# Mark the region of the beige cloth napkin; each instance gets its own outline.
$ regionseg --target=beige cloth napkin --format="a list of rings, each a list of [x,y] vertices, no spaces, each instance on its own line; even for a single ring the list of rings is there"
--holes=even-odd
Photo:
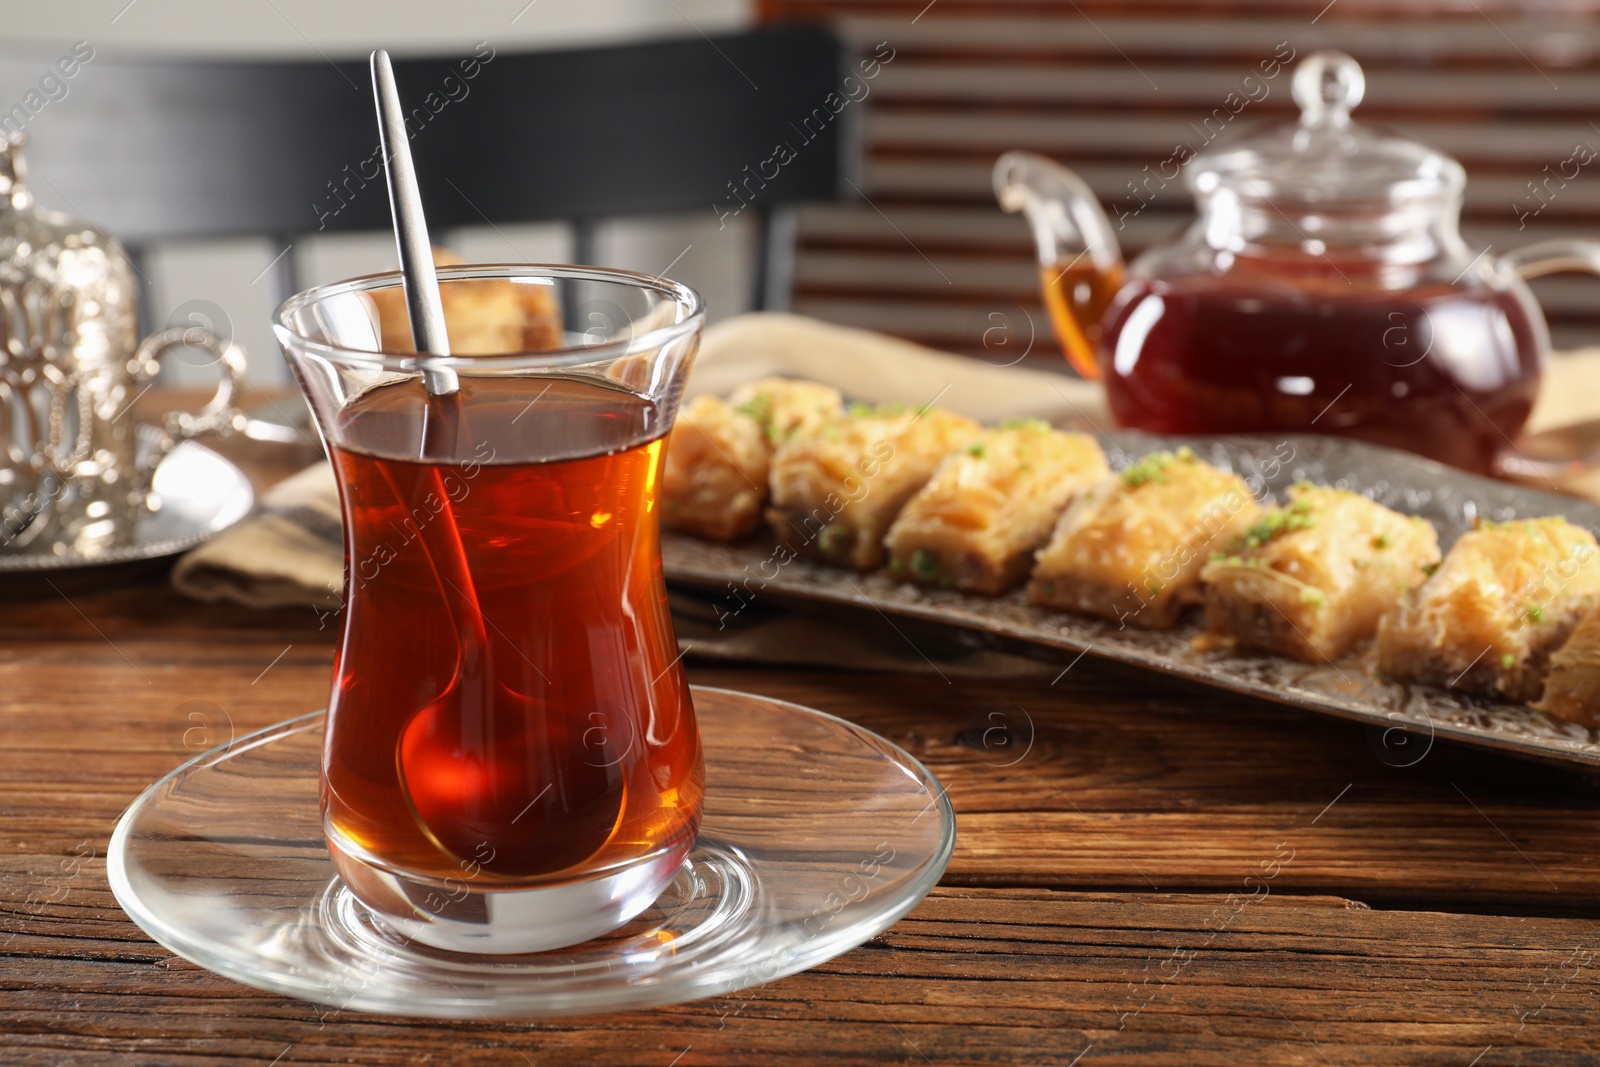
[[[836,386],[851,400],[935,404],[986,423],[1014,417],[1065,418],[1111,425],[1099,386],[1063,375],[948,354],[871,331],[833,325],[802,316],[778,313],[752,313],[729,319],[707,330],[685,393],[691,398],[702,393],[726,394],[740,384],[768,375],[805,378]]]
[[[283,481],[266,494],[256,514],[183,556],[173,568],[172,583],[182,594],[204,601],[230,600],[253,608],[296,606],[335,607],[341,603],[343,582],[342,528],[336,487],[329,464],[320,462]]]
[[[834,384],[853,400],[934,403],[983,421],[1025,416],[1110,427],[1101,389],[1095,384],[1018,366],[1001,366],[943,353],[883,335],[788,314],[756,313],[730,319],[708,329],[686,390],[689,395],[730,392],[737,384],[766,375],[802,377]],[[173,584],[186,595],[203,600],[230,600],[252,607],[337,606],[342,594],[342,548],[337,497],[330,469],[322,462],[268,491],[257,515],[184,556],[173,570]],[[1008,656],[970,652],[919,638],[915,647],[886,631],[874,638],[813,623],[803,616],[774,614],[728,632],[698,622],[692,596],[674,594],[681,642],[694,656],[934,672],[948,676],[1028,673],[1043,669]],[[1560,357],[1552,362],[1530,429],[1544,429],[1600,416],[1600,349]]]

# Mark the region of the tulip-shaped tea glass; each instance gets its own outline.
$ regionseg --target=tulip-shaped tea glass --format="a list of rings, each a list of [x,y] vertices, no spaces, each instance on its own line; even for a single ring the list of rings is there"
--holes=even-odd
[[[439,271],[456,352],[565,342],[565,348],[509,354],[425,356],[382,351],[405,326],[398,274],[338,282],[293,297],[278,311],[275,330],[327,444],[343,507],[346,591],[324,742],[321,786],[323,825],[334,864],[352,893],[387,924],[422,944],[460,951],[522,953],[575,944],[614,929],[647,907],[667,886],[697,838],[704,778],[694,710],[666,605],[656,509],[664,444],[703,325],[701,302],[692,289],[660,278],[577,267],[479,266]],[[587,332],[577,336],[552,323],[555,307],[576,309]]]

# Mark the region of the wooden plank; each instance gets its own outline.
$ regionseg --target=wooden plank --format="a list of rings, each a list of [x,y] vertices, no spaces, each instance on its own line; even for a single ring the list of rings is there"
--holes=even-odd
[[[903,677],[827,672],[794,676],[696,666],[693,677],[796,699],[865,723],[922,758],[947,785],[966,828],[951,875],[963,884],[1098,887],[1223,888],[1235,885],[1261,856],[1350,786],[1340,808],[1316,826],[1311,853],[1284,877],[1296,890],[1357,897],[1540,903],[1540,907],[1592,906],[1600,897],[1599,859],[1586,846],[1600,834],[1600,795],[1584,778],[1437,744],[1418,765],[1399,774],[1374,752],[1366,730],[1308,714],[1183,686],[1157,686],[1145,674],[1083,662],[1057,683],[953,680],[906,700]],[[0,755],[0,813],[16,846],[27,855],[64,857],[82,841],[101,850],[116,813],[144,786],[189,755],[187,711],[197,709],[235,736],[316,707],[325,699],[333,631],[318,632],[313,611],[255,614],[187,604],[165,589],[145,585],[37,604],[0,628],[0,683],[7,697],[0,719],[10,744]],[[1024,729],[1034,730],[1026,758],[1006,767],[994,739]]]
[[[1158,57],[1205,63],[1236,62],[1250,66],[1273,55],[1279,44],[1288,41],[1300,56],[1319,48],[1336,48],[1357,56],[1364,65],[1496,63],[1517,68],[1531,61],[1551,69],[1592,64],[1597,58],[1591,46],[1578,33],[1557,31],[1549,18],[1534,16],[1523,6],[1492,22],[1482,17],[1437,17],[1404,22],[1391,18],[1328,18],[1312,23],[1302,15],[1245,14],[1228,17],[1206,16],[1188,4],[1182,13],[1158,19],[1127,15],[1120,4],[1101,14],[1090,4],[1042,12],[1017,5],[994,4],[953,17],[943,11],[949,0],[944,0],[914,23],[902,14],[852,14],[852,5],[837,5],[843,14],[832,23],[848,42],[863,49],[888,39],[903,54],[1024,55],[1047,52],[1112,59]],[[1581,12],[1570,11],[1568,27],[1584,18]]]
[[[1082,63],[937,61],[905,57],[884,66],[871,87],[878,101],[1004,102],[1040,106],[1087,105],[1136,109],[1197,107],[1204,111],[1220,106],[1230,92],[1240,92],[1245,69],[1215,68],[1159,61],[1087,61]],[[1373,116],[1416,109],[1450,112],[1478,111],[1486,115],[1517,111],[1584,116],[1600,93],[1600,71],[1576,70],[1542,72],[1533,65],[1464,71],[1419,68],[1377,69],[1368,72],[1361,114]]]
[[[909,247],[904,251],[884,252],[851,251],[810,253],[797,265],[796,284],[801,291],[814,291],[819,287],[861,294],[928,290],[932,280],[941,280],[965,294],[988,294],[1008,298],[1024,295],[1037,304],[1038,268],[1021,257],[963,256],[941,253],[933,263]],[[928,294],[936,298],[942,295],[935,291]]]
[[[942,889],[870,944],[807,973],[751,990],[666,1009],[531,1024],[505,1021],[445,1023],[338,1012],[257,992],[218,978],[153,946],[107,935],[129,927],[103,898],[59,906],[51,935],[13,940],[0,973],[0,1022],[9,1066],[112,1062],[126,1065],[507,1063],[632,1065],[860,1063],[1009,1064],[1123,1063],[1193,1065],[1275,1062],[1463,1065],[1493,1047],[1492,1064],[1532,1055],[1545,1064],[1591,1063],[1590,1004],[1599,991],[1595,921],[1363,910],[1336,898],[1283,897],[1269,881],[1261,890],[1178,898],[1150,893],[1109,895]]]
[[[1437,899],[1559,902],[1600,898],[1592,840],[1600,833],[1600,790],[1579,772],[1514,762],[1421,738],[1404,758],[1385,751],[1381,739],[1363,727],[1186,686],[1157,701],[1144,696],[1149,676],[1084,660],[1053,686],[1049,670],[1033,683],[953,679],[909,706],[898,701],[892,675],[807,679],[804,700],[869,725],[917,755],[947,786],[963,827],[951,876],[964,884],[1015,884],[1020,871],[1035,885],[1180,888],[1196,878],[1215,888],[1238,882],[1282,840],[1302,851],[1283,879],[1298,892],[1333,893],[1367,901]],[[930,730],[929,714],[937,708],[940,729]]]
[[[868,111],[863,133],[874,151],[903,155],[922,150],[945,157],[962,154],[996,155],[1008,149],[1027,149],[1066,159],[1115,158],[1131,161],[1130,173],[1137,173],[1142,163],[1164,161],[1181,144],[1199,147],[1205,142],[1196,130],[1209,112],[1199,107],[1190,115],[1115,114],[1054,110],[1038,113],[1001,109],[908,108],[886,105]],[[1593,151],[1600,145],[1600,133],[1581,117],[1514,121],[1435,120],[1407,117],[1394,127],[1403,135],[1429,144],[1469,166],[1502,165],[1514,176],[1542,177],[1541,168],[1548,165],[1554,174],[1580,143]],[[1236,119],[1240,131],[1250,124],[1291,120],[1297,113],[1288,108],[1267,106],[1284,102],[1271,97],[1240,112]],[[1567,173],[1582,173],[1574,164],[1568,164]]]
[[[920,247],[951,248],[991,248],[1032,255],[1033,245],[1026,221],[1020,216],[1003,213],[996,204],[932,206],[896,204],[888,217],[860,200],[827,204],[805,205],[797,210],[797,238],[803,247],[832,246],[845,247],[882,243],[903,247],[909,242]]]
[[[872,198],[950,199],[993,203],[992,169],[995,157],[986,153],[948,158],[925,154],[899,155],[876,153],[867,159],[861,189]],[[1141,198],[1150,207],[1158,205],[1169,210],[1192,210],[1193,198],[1180,177],[1136,189],[1135,185],[1143,178],[1140,165],[1086,161],[1072,166],[1103,202],[1115,222],[1119,209],[1138,213]],[[1468,183],[1465,200],[1467,210],[1515,224],[1518,211],[1535,211],[1542,203],[1528,190],[1528,182],[1540,176],[1538,169],[1522,174],[1476,173]],[[1591,219],[1600,213],[1600,182],[1578,179],[1551,194],[1536,218],[1567,218],[1577,214]]]
[[[937,206],[879,202],[877,207],[859,201],[825,205],[809,205],[799,212],[798,238],[808,255],[853,250],[892,252],[920,249],[929,254],[1007,253],[1015,261],[1032,262],[1033,242],[1022,216],[1006,214],[993,204],[973,203]],[[1571,219],[1558,217],[1552,209],[1518,222],[1507,204],[1503,212],[1465,219],[1460,230],[1468,247],[1502,252],[1537,241],[1568,236],[1600,240],[1600,218]],[[1170,209],[1154,206],[1112,224],[1125,251],[1135,253],[1174,236],[1195,219],[1193,205],[1173,205]]]
[[[1527,15],[1527,0],[1476,0],[1468,6],[1449,0],[1343,0],[1331,7],[1326,0],[939,0],[939,17],[1003,14],[1069,16],[1086,12],[1098,18],[1129,14],[1189,17],[1202,14],[1220,18],[1288,16],[1311,23],[1314,15],[1337,21],[1349,19],[1385,19],[1401,25],[1412,19],[1438,23],[1480,21],[1492,15],[1498,21]],[[759,0],[758,11],[763,21],[834,18],[842,14],[919,17],[929,13],[930,5],[924,0]],[[1558,11],[1564,20],[1575,22],[1600,17],[1600,0],[1564,0]]]

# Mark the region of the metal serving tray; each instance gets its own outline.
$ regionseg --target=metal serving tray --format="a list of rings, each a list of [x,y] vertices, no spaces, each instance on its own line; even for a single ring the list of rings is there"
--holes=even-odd
[[[906,618],[975,647],[996,648],[1067,664],[1083,653],[1135,665],[1235,692],[1363,722],[1392,732],[1449,739],[1541,759],[1600,765],[1600,732],[1554,719],[1527,707],[1432,686],[1396,682],[1377,675],[1370,643],[1336,664],[1311,665],[1276,656],[1200,650],[1193,645],[1202,628],[1196,612],[1171,631],[1141,631],[1112,622],[1030,606],[1019,589],[997,599],[924,588],[896,580],[882,570],[864,575],[797,559],[778,566],[770,534],[729,546],[667,531],[663,539],[663,560],[668,581],[727,597],[726,611],[737,611],[741,602],[727,584],[733,582],[775,602],[825,604]],[[1315,436],[1158,437],[1129,432],[1099,434],[1114,469],[1150,451],[1187,445],[1206,461],[1241,474],[1260,495],[1277,494],[1299,478],[1356,490],[1393,509],[1432,521],[1445,549],[1479,517],[1495,520],[1558,514],[1594,532],[1600,531],[1600,507],[1582,500],[1471,475],[1404,452],[1348,440]]]

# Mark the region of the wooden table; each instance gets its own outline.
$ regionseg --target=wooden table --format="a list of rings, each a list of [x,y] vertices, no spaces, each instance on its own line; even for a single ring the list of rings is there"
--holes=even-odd
[[[104,854],[114,820],[144,786],[201,748],[324,704],[333,640],[311,609],[257,612],[181,600],[159,571],[0,603],[0,1063],[7,1065],[391,1064],[638,1065],[855,1063],[1006,1064],[1576,1064],[1598,1061],[1600,1015],[1600,787],[1580,774],[1437,744],[1412,766],[1395,767],[1366,729],[1083,660],[1056,684],[690,664],[692,681],[766,693],[837,713],[876,730],[921,758],[946,784],[958,815],[959,843],[943,885],[889,932],[813,971],[724,997],[658,1010],[539,1023],[440,1023],[327,1010],[238,986],[153,944],[118,908],[106,883]],[[283,472],[257,461],[263,481]]]

